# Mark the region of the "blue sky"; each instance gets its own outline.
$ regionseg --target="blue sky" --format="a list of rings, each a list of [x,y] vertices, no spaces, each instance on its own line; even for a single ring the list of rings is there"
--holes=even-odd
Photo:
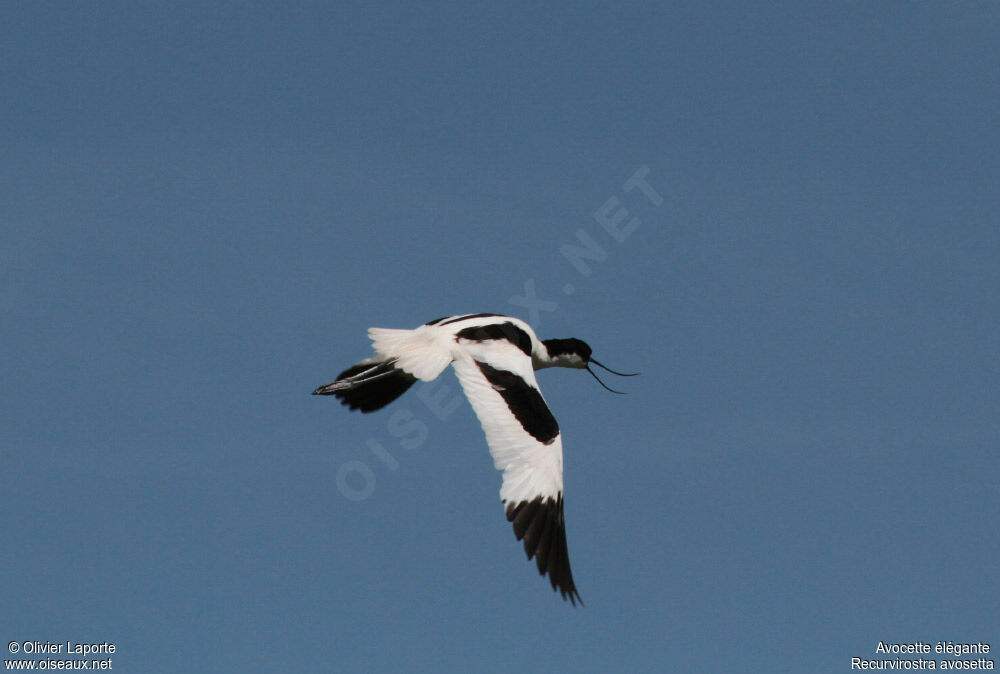
[[[525,671],[842,672],[882,641],[1000,641],[998,562],[1000,211],[1000,8],[988,3],[795,3],[608,6],[345,4],[7,3],[1,9],[0,322],[0,441],[0,636],[8,641],[112,641],[121,671]],[[532,320],[541,337],[582,337],[606,365],[644,375],[614,382],[631,394],[613,397],[579,371],[544,371],[539,382],[564,432],[568,545],[584,609],[564,605],[526,560],[502,514],[496,475],[477,422],[464,401],[441,419],[426,400],[453,401],[459,386],[451,373],[393,404],[420,432],[399,434],[390,410],[363,416],[308,393],[369,352],[367,327],[411,327],[445,314],[501,311]],[[560,250],[584,236],[604,252],[581,272]],[[348,462],[361,462],[375,479],[365,499],[351,500],[361,482],[336,483]],[[639,225],[619,242],[594,217],[622,210]],[[624,186],[638,170],[662,201]],[[531,314],[524,305],[529,288],[546,307]]]

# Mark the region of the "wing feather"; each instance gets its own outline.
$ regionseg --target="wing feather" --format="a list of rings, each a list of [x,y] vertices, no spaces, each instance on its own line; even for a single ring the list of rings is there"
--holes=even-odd
[[[574,604],[580,600],[570,568],[563,515],[562,442],[558,427],[538,389],[530,358],[507,341],[465,342],[456,352],[453,365],[463,389],[483,428],[495,467],[504,473],[500,494],[517,539],[523,540],[528,559],[535,559],[540,573],[548,576],[553,587]]]
[[[539,496],[555,499],[562,493],[562,440],[556,424],[553,434],[548,422],[555,423],[537,387],[530,359],[509,347],[499,350],[505,355],[515,352],[518,357],[487,360],[481,346],[475,354],[456,358],[453,365],[463,388],[483,428],[495,467],[504,472],[500,498],[507,504],[533,500]],[[524,418],[534,420],[543,419],[544,431],[536,431],[545,440],[540,440],[529,432],[535,421],[520,422],[515,414],[519,399],[532,398],[533,407],[524,412]],[[484,372],[484,365],[487,372],[498,371],[508,375],[495,380],[503,383],[491,383]]]

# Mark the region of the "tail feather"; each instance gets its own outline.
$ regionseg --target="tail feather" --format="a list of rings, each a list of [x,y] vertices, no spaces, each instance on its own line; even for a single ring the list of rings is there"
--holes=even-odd
[[[451,356],[446,346],[444,347],[435,339],[439,337],[437,332],[424,329],[426,325],[414,330],[398,329],[372,328],[367,331],[377,353],[384,358],[396,359],[395,366],[421,380],[433,380],[444,370],[451,361]]]
[[[317,388],[312,394],[317,395],[333,395],[352,410],[357,409],[364,413],[368,413],[383,408],[406,392],[415,383],[416,378],[395,366],[395,360],[367,359],[343,371],[334,382]]]

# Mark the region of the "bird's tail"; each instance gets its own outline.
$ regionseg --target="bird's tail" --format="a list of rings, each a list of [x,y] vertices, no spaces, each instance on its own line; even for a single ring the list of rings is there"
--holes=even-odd
[[[413,330],[403,329],[370,328],[368,334],[375,350],[381,357],[395,360],[395,367],[403,370],[421,380],[433,380],[445,369],[452,359],[447,343],[441,343],[441,336],[437,331],[427,330],[427,325]]]

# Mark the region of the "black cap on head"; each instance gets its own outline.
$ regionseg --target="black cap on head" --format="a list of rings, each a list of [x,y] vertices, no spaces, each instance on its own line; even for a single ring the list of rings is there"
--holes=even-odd
[[[591,363],[617,376],[634,376],[639,373],[623,373],[610,369],[592,357],[592,349],[582,340],[571,338],[567,339],[549,339],[542,342],[546,348],[550,357],[555,361],[563,361],[551,363],[545,366],[557,365],[565,367],[586,369],[604,388],[614,393],[622,393],[607,386],[594,372],[590,367]],[[572,356],[578,357],[580,361],[573,361]]]
[[[586,343],[581,340],[572,338],[566,339],[555,339],[543,340],[543,343],[546,347],[550,356],[554,358],[560,355],[567,355],[572,354],[579,355],[585,362],[589,361],[593,350]]]

